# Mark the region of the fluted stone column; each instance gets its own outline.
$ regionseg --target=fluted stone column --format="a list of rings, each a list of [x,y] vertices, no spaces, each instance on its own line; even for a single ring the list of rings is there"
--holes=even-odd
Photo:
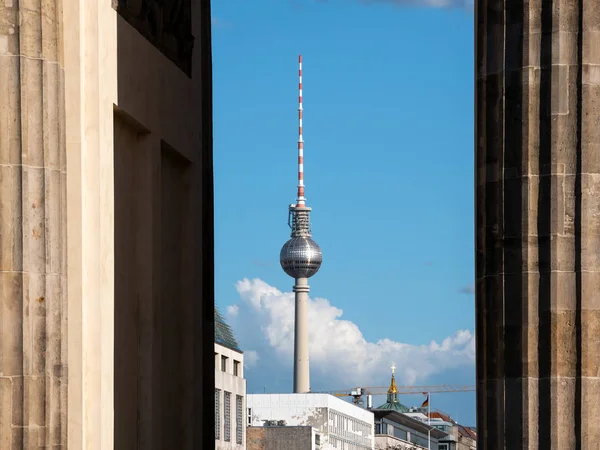
[[[60,0],[3,0],[0,4],[0,450],[50,448],[66,448],[67,423],[66,418],[67,384],[66,355],[66,242],[64,90],[61,48],[61,23],[62,5]]]
[[[477,319],[478,441],[479,449],[582,450],[597,448],[600,442],[600,183],[600,1],[594,0],[477,0],[476,5],[476,179]]]

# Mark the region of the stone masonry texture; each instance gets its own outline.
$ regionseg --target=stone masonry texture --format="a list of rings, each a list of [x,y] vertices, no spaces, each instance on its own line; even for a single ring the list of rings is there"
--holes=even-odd
[[[246,446],[247,450],[312,450],[312,431],[310,427],[247,427],[247,437]]]
[[[56,449],[66,448],[66,271],[64,85],[61,49],[61,0],[3,0],[0,4],[0,449],[7,450],[47,448]]]
[[[600,322],[600,1],[594,0],[476,0],[476,242],[477,406],[478,449],[484,450],[499,449],[560,450],[597,449],[600,441]]]

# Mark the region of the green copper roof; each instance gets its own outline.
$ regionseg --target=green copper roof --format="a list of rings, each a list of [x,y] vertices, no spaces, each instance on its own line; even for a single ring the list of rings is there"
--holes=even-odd
[[[392,401],[394,402],[387,402],[377,408],[377,409],[388,410],[393,410],[402,413],[410,412],[409,408],[406,406],[397,401]]]
[[[232,331],[228,324],[225,321],[222,315],[219,310],[215,306],[215,342],[219,344],[241,353],[242,352],[239,346],[239,344]]]

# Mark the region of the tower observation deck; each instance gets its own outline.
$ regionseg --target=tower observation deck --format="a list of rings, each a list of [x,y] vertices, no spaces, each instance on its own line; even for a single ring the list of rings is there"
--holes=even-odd
[[[302,56],[299,55],[299,103],[298,112],[299,128],[298,151],[298,186],[296,203],[289,206],[288,224],[291,229],[291,237],[283,246],[280,253],[280,263],[286,274],[295,279],[294,289],[295,295],[295,332],[294,355],[294,393],[304,393],[310,391],[309,363],[308,333],[308,296],[309,290],[308,279],[317,273],[322,263],[322,252],[319,246],[312,238],[310,223],[311,208],[307,207],[304,195],[304,144],[302,132],[302,117],[303,113],[302,92]]]

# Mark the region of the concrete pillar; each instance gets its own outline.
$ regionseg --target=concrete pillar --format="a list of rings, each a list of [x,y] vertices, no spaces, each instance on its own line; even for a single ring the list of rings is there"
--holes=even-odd
[[[294,352],[294,393],[305,393],[310,391],[309,352],[308,318],[309,296],[309,291],[308,278],[296,278],[294,287],[295,297],[295,329]]]
[[[476,313],[477,323],[478,443],[479,449],[592,449],[600,443],[600,370],[600,120],[600,2],[594,0],[480,0],[476,1],[476,272],[477,280]]]
[[[0,448],[4,450],[43,448],[64,448],[67,439],[66,326],[67,291],[66,284],[66,190],[64,74],[62,56],[62,4],[56,0],[8,0],[0,3]]]

